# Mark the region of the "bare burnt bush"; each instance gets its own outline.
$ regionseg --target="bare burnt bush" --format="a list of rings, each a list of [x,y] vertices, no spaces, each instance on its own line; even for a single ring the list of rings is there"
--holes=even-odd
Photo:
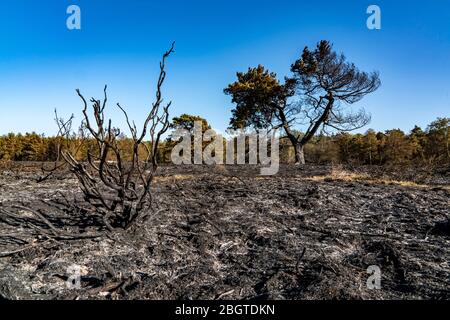
[[[160,71],[156,89],[156,97],[141,129],[137,128],[135,123],[130,121],[127,113],[118,102],[117,107],[123,112],[131,135],[131,144],[125,147],[121,145],[120,140],[122,133],[120,129],[113,127],[111,119],[105,121],[105,110],[107,103],[107,94],[105,85],[103,101],[91,97],[92,109],[92,116],[88,111],[88,102],[77,88],[77,93],[83,103],[83,121],[79,130],[79,137],[74,139],[75,134],[71,131],[73,116],[67,122],[56,116],[56,121],[59,127],[60,142],[58,148],[63,164],[67,164],[77,179],[84,196],[84,202],[78,206],[82,206],[86,210],[102,217],[104,225],[111,231],[116,227],[127,228],[133,224],[139,217],[141,213],[150,208],[151,202],[151,186],[157,166],[157,153],[158,145],[162,135],[166,132],[169,126],[168,111],[171,102],[164,104],[161,90],[166,76],[165,65],[166,60],[173,51],[173,46],[164,54],[160,66]],[[77,151],[90,141],[87,151],[87,161],[83,162],[76,158]],[[124,161],[125,152],[131,153],[131,161]],[[78,145],[73,149],[73,141]]]
[[[0,203],[0,219],[9,226],[15,242],[35,246],[35,238],[40,243],[46,239],[61,240],[69,240],[100,237],[104,230],[128,229],[136,222],[151,212],[153,178],[158,165],[157,160],[158,145],[162,136],[169,127],[169,112],[170,102],[164,103],[162,95],[162,87],[166,76],[165,65],[167,59],[174,50],[174,43],[162,57],[156,89],[155,100],[145,118],[142,127],[138,129],[135,123],[131,122],[125,109],[118,103],[117,107],[123,112],[131,138],[126,137],[121,130],[113,126],[112,120],[104,118],[107,105],[107,87],[104,88],[104,98],[100,100],[94,98],[90,99],[93,108],[89,111],[88,102],[77,88],[77,93],[83,104],[83,120],[76,133],[73,129],[73,115],[67,120],[60,118],[55,110],[55,119],[59,129],[55,144],[56,162],[50,167],[42,166],[43,175],[38,178],[36,182],[41,183],[52,177],[54,186],[58,179],[67,179],[67,168],[72,173],[78,183],[81,193],[68,192],[63,188],[58,190],[51,196],[33,203],[20,200],[13,203]],[[31,248],[25,245],[21,248],[3,253],[3,257]],[[19,182],[23,174],[12,169],[11,173]]]

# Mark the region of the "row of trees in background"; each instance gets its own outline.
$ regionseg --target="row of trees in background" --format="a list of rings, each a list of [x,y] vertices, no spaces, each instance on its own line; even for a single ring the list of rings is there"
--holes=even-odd
[[[450,164],[450,118],[439,118],[434,121],[424,130],[416,125],[408,134],[399,129],[395,129],[382,132],[377,132],[373,130],[369,130],[363,134],[352,134],[345,132],[330,136],[317,136],[306,148],[307,161],[315,163],[343,163],[377,165],[420,165],[424,164],[431,165],[441,165]]]
[[[380,132],[369,130],[363,134],[359,133],[355,134],[345,132],[332,135],[316,135],[305,147],[306,162],[313,163],[344,163],[378,165],[385,165],[432,164],[430,165],[450,164],[450,118],[439,118],[434,121],[424,130],[417,126],[407,133],[397,129]],[[57,148],[58,142],[56,137],[47,137],[34,133],[22,134],[11,134],[0,136],[0,161],[55,161],[57,157]],[[182,128],[188,129],[193,120],[203,120],[205,129],[210,127],[207,121],[197,116],[183,115],[173,119],[171,126],[173,129]],[[167,140],[162,142],[158,151],[157,160],[161,163],[169,163],[171,150],[176,142],[171,140],[170,135]],[[295,162],[295,152],[290,142],[285,139],[280,142],[280,157],[282,162]],[[124,153],[123,158],[125,162],[132,159],[132,153],[127,154],[125,150],[132,150],[132,139],[122,136],[117,139]],[[95,147],[95,140],[86,142],[76,153],[78,159],[82,160],[86,159],[88,151]],[[146,150],[142,149],[138,151],[145,155]],[[296,133],[301,137],[303,133]]]

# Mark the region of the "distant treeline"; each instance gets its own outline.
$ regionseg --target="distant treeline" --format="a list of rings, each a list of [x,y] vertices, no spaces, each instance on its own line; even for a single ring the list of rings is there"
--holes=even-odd
[[[382,132],[377,132],[370,129],[364,134],[358,134],[342,133],[331,136],[317,136],[311,144],[306,146],[305,156],[309,162],[318,163],[343,163],[377,165],[397,165],[422,164],[437,165],[450,164],[450,118],[439,118],[433,122],[424,130],[416,125],[408,134],[399,129],[395,129]]]
[[[341,133],[333,135],[317,135],[312,142],[306,146],[305,154],[307,162],[314,163],[343,163],[377,165],[394,165],[423,164],[435,165],[450,164],[450,118],[439,118],[424,129],[416,126],[408,134],[397,128],[380,133],[370,129],[364,134]],[[58,137],[47,137],[35,133],[17,134],[11,133],[0,137],[0,161],[55,161],[57,157]],[[284,139],[280,143],[280,157],[282,162],[293,162],[294,154],[289,142]],[[174,142],[166,141],[160,144],[158,158],[160,163],[170,163],[170,152]],[[120,141],[124,160],[128,160],[132,153],[127,151],[132,146],[130,138],[122,137]],[[85,159],[94,142],[89,140],[77,149],[77,158]],[[146,150],[141,150],[143,158]]]

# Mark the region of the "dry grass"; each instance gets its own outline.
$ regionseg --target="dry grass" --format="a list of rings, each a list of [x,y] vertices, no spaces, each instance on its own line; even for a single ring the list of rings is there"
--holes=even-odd
[[[168,176],[155,176],[154,179],[155,182],[160,182],[175,181],[192,180],[196,178],[196,176],[192,174],[174,174],[176,175]]]
[[[437,185],[433,184],[419,183],[409,180],[403,180],[395,179],[387,177],[373,177],[366,172],[362,172],[346,170],[341,166],[333,166],[329,174],[317,175],[303,178],[306,180],[318,182],[333,182],[331,181],[358,182],[367,183],[377,185],[396,185],[404,187],[425,188],[439,188],[447,190],[450,190],[450,186],[446,185]]]

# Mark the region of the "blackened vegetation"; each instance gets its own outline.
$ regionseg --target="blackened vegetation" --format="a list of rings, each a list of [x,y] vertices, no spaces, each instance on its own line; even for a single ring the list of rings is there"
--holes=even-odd
[[[132,139],[127,151],[121,144],[120,140],[123,135],[120,129],[113,127],[111,119],[105,121],[105,109],[107,105],[107,94],[105,85],[103,100],[91,99],[94,122],[88,112],[88,103],[84,97],[77,88],[77,93],[83,104],[83,120],[78,135],[72,132],[72,125],[73,115],[67,122],[55,115],[59,129],[58,153],[62,159],[62,164],[57,160],[55,164],[44,177],[39,179],[40,183],[62,165],[68,165],[72,173],[76,176],[83,195],[83,201],[75,201],[64,203],[58,203],[55,207],[59,209],[64,204],[72,210],[89,214],[95,217],[99,217],[108,230],[112,231],[116,228],[128,228],[141,218],[142,212],[151,210],[151,187],[157,166],[157,152],[160,139],[169,127],[169,111],[170,102],[164,105],[161,90],[166,76],[165,65],[166,60],[173,51],[174,45],[164,54],[160,65],[160,71],[157,83],[155,100],[145,118],[142,128],[138,129],[134,122],[130,122],[127,112],[117,103],[117,107],[123,112]],[[77,151],[88,143],[89,137],[91,146],[87,152],[87,161],[77,160]],[[123,158],[126,151],[131,152],[131,160],[126,162]],[[141,148],[146,152],[141,156]]]
[[[414,183],[402,181],[399,171],[387,174],[385,168],[378,171],[372,167],[363,172],[356,171],[336,173],[335,168],[308,166],[304,170],[284,165],[279,174],[271,177],[260,177],[258,168],[231,166],[213,168],[202,166],[159,167],[154,180],[153,209],[156,213],[131,230],[102,233],[101,237],[70,240],[53,236],[50,230],[43,234],[36,225],[47,231],[46,220],[69,233],[89,233],[104,228],[101,219],[91,222],[92,216],[51,209],[46,203],[83,195],[69,172],[59,171],[38,185],[35,181],[38,170],[23,168],[17,174],[5,169],[0,176],[1,212],[0,221],[0,296],[5,298],[112,299],[269,299],[405,299],[450,299],[450,261],[448,224],[450,199],[448,174],[423,177]],[[369,290],[366,286],[369,265],[379,265],[382,275],[381,290]],[[66,269],[73,264],[81,267],[81,289],[68,289],[65,282],[70,276]],[[13,216],[4,213],[21,202],[23,207],[32,208],[43,216],[43,220],[27,209],[16,209]],[[421,171],[416,169],[410,173],[412,177],[420,176]]]

